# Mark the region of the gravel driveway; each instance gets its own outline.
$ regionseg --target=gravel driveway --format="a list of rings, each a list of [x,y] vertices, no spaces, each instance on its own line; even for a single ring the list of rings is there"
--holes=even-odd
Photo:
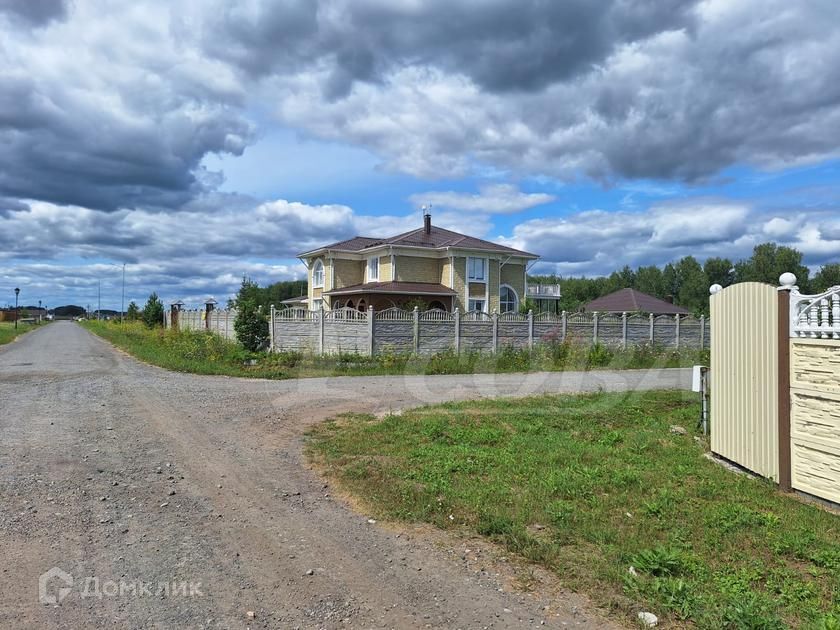
[[[380,413],[439,401],[599,389],[618,390],[688,387],[689,370],[420,377],[347,377],[290,381],[262,381],[172,373],[137,362],[73,323],[58,321],[0,349],[0,552],[0,627],[311,628],[375,627],[496,628],[539,626],[613,628],[583,598],[558,591],[550,577],[535,574],[541,586],[526,594],[511,586],[524,570],[486,543],[419,528],[375,525],[346,506],[305,464],[301,455],[302,433],[312,423],[346,410]],[[64,599],[57,604],[39,602],[39,576],[54,566],[72,576],[72,586],[54,575],[41,595]]]

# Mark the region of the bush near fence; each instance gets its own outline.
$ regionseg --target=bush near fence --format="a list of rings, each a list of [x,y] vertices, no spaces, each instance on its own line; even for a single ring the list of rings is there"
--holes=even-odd
[[[489,314],[477,312],[407,311],[397,308],[380,311],[369,310],[364,312],[347,308],[328,311],[315,311],[299,308],[277,310],[272,308],[270,318],[271,347],[274,351],[322,354],[353,353],[364,355],[403,353],[430,355],[449,350],[459,353],[484,352],[493,353],[505,348],[530,348],[540,344],[557,344],[565,341],[622,348],[643,345],[672,349],[709,347],[709,320],[703,317],[660,315],[578,313],[570,314]]]

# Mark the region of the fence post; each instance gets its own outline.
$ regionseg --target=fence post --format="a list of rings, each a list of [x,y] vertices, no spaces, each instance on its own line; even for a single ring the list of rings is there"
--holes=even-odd
[[[701,315],[700,320],[700,338],[699,336],[700,344],[700,348],[701,350],[705,348],[705,315]]]
[[[419,354],[420,330],[419,307],[415,306],[413,310],[413,346],[415,354]]]
[[[529,309],[527,317],[528,319],[528,345],[529,349],[533,348],[534,342],[534,327],[533,310]],[[837,319],[840,321],[840,318]]]
[[[622,349],[626,351],[627,345],[628,330],[627,325],[627,313],[623,311],[622,316]]]
[[[565,342],[567,337],[567,314],[565,310],[562,310],[561,323],[562,341]]]
[[[454,312],[454,321],[455,343],[455,350],[456,354],[460,354],[460,311],[457,306]]]
[[[494,308],[491,315],[492,325],[492,352],[496,354],[498,347],[498,314]]]
[[[374,324],[375,320],[375,312],[374,308],[371,304],[368,309],[368,352],[369,356],[373,356],[374,352],[374,340],[375,328]]]
[[[675,318],[675,343],[676,349],[680,349],[680,315],[676,313]]]
[[[593,312],[593,345],[598,344],[598,312]]]
[[[778,291],[778,402],[778,415],[779,483],[781,491],[790,491],[792,486],[791,441],[791,388],[790,365],[790,339],[791,335],[790,324],[790,296],[795,277],[789,286],[782,286]]]
[[[649,317],[649,341],[652,346],[655,340],[654,331],[654,314],[650,312]]]
[[[318,311],[319,331],[319,354],[324,355],[324,314],[323,303]]]
[[[270,353],[274,351],[274,339],[275,331],[274,327],[275,323],[275,308],[274,304],[270,304],[270,319],[269,326],[270,342],[269,351]]]

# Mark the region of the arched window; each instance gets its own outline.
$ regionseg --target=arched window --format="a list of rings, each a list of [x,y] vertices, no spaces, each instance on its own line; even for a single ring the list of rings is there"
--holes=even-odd
[[[515,312],[518,310],[518,297],[513,288],[508,285],[502,285],[500,288],[500,313]]]
[[[312,270],[312,280],[313,288],[323,288],[324,284],[324,266],[322,260],[317,260],[314,264]]]

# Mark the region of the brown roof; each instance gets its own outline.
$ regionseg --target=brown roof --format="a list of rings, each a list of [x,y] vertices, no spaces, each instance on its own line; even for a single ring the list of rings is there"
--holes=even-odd
[[[455,291],[441,284],[436,283],[404,282],[393,281],[391,282],[375,282],[353,285],[325,292],[324,295],[335,296],[368,293],[391,294],[430,295],[455,295]]]
[[[684,308],[630,288],[626,288],[598,298],[585,305],[584,310],[592,312],[641,312],[657,314],[691,314],[688,310]]]
[[[379,238],[357,236],[353,238],[321,247],[312,251],[318,251],[324,249],[361,252],[374,247],[384,245],[390,245],[420,247],[435,249],[450,247],[485,250],[522,256],[538,257],[535,255],[485,240],[465,235],[432,225],[430,234],[426,234],[423,227],[391,237]],[[304,256],[307,252],[299,256]]]

